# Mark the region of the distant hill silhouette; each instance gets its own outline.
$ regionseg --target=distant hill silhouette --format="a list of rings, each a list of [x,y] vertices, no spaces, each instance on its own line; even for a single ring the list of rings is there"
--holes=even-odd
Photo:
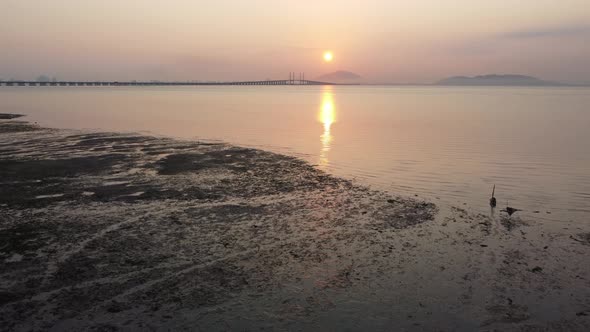
[[[476,86],[560,86],[564,84],[542,80],[531,76],[509,74],[505,75],[490,74],[488,75],[484,75],[471,77],[461,76],[457,76],[446,78],[435,83],[438,85],[453,85]]]
[[[355,73],[347,71],[341,70],[329,73],[320,76],[315,79],[318,81],[336,83],[360,83],[362,77]]]

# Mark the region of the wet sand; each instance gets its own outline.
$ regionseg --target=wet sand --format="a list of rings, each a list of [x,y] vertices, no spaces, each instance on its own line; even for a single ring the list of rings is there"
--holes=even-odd
[[[2,330],[87,330],[106,331],[129,330],[438,330],[588,331],[590,325],[590,224],[549,224],[495,211],[494,216],[475,215],[461,208],[440,206],[412,197],[402,197],[372,189],[344,179],[333,177],[296,158],[224,144],[177,140],[134,134],[85,132],[42,128],[0,113],[0,325]]]

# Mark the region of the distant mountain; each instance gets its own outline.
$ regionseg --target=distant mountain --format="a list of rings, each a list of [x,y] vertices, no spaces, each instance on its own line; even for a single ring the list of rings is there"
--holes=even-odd
[[[337,71],[322,75],[316,78],[317,81],[335,83],[350,83],[348,84],[360,83],[362,77],[355,73],[347,71],[339,70],[341,71]]]
[[[457,76],[446,78],[435,83],[438,85],[452,85],[475,86],[559,86],[564,84],[542,80],[534,77],[522,75],[515,75],[511,74],[505,75],[489,74],[491,75],[484,75],[471,77]]]

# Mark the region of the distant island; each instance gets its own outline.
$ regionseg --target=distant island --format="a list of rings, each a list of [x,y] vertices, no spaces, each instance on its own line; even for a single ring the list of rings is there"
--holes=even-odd
[[[355,73],[348,71],[340,70],[334,72],[328,73],[320,76],[316,78],[317,81],[326,82],[338,83],[343,84],[357,84],[361,83],[362,77]]]
[[[487,75],[483,75],[471,77],[461,76],[456,76],[443,79],[435,83],[436,85],[467,86],[566,86],[566,84],[556,82],[546,81],[531,76],[508,74],[504,75],[492,74]]]

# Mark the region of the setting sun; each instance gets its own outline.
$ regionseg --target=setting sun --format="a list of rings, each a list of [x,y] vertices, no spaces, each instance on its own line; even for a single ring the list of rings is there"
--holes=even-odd
[[[333,54],[330,52],[325,52],[323,56],[324,60],[327,62],[331,62],[333,59]]]

